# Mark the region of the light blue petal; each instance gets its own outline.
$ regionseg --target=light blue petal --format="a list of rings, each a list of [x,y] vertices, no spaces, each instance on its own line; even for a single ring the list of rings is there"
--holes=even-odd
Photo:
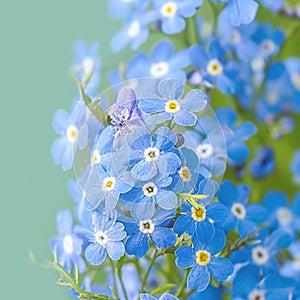
[[[213,239],[210,243],[205,246],[205,249],[209,251],[212,255],[214,255],[220,252],[224,247],[226,243],[226,236],[223,230],[217,229],[216,229],[214,238]]]
[[[208,286],[210,281],[210,275],[206,267],[203,267],[196,265],[191,271],[188,276],[187,283],[187,287],[190,289],[194,289],[200,292],[204,291]]]
[[[157,195],[156,197],[157,201],[157,203],[160,207],[164,209],[169,210],[173,208],[178,204],[178,200],[176,195],[174,192],[165,190],[160,190]]]
[[[268,214],[267,210],[265,208],[258,204],[251,204],[247,206],[247,213],[246,218],[252,222],[261,223],[265,222],[267,220]]]
[[[131,171],[133,176],[134,177],[140,180],[145,181],[146,181],[154,177],[157,173],[157,169],[154,163],[153,162],[141,161],[135,165],[132,169]]]
[[[163,79],[158,85],[158,90],[163,97],[167,100],[175,100],[179,98],[182,94],[184,90],[184,87],[182,83],[172,79]]]
[[[211,219],[216,223],[221,223],[225,222],[229,215],[229,211],[227,207],[226,206],[222,204],[217,202],[213,202],[206,207],[207,213],[207,217]]]
[[[68,210],[63,210],[58,213],[56,221],[57,230],[60,235],[60,236],[64,237],[64,236],[72,233],[73,222],[73,218],[71,212]]]
[[[174,114],[174,122],[179,125],[184,126],[193,126],[196,124],[197,120],[197,119],[196,115],[191,112],[181,109],[181,110]]]
[[[59,134],[63,135],[66,131],[69,124],[69,114],[65,111],[61,109],[55,112],[53,119],[53,127],[56,133]]]
[[[161,112],[165,110],[166,101],[165,101],[162,99],[155,97],[148,97],[146,98],[142,98],[139,103],[139,106],[144,112],[149,113],[154,113]]]
[[[152,52],[152,56],[155,60],[159,62],[168,60],[173,54],[174,50],[174,46],[172,42],[166,40],[159,43],[154,47]],[[160,88],[157,89],[160,90]]]
[[[198,89],[194,89],[190,91],[189,91],[184,98],[180,101],[180,105],[186,110],[193,112],[198,112],[204,110],[207,105],[207,102],[208,98],[206,94],[200,90]]]
[[[148,235],[141,233],[143,232],[138,231],[138,232],[129,237],[125,245],[126,251],[129,255],[134,255],[138,258],[145,256],[149,248]]]
[[[218,197],[219,201],[220,201],[228,207],[231,207],[236,200],[237,200],[238,196],[237,190],[233,184],[229,181],[228,180],[224,180],[220,186],[220,189],[218,193]]]
[[[224,281],[232,274],[234,270],[233,265],[230,260],[227,259],[222,257],[213,257],[210,262],[208,266],[208,268],[214,278],[220,281]]]
[[[181,32],[185,28],[186,24],[184,19],[180,17],[176,16],[175,16],[171,18],[167,18],[163,20],[161,25],[162,29],[162,31],[166,34],[175,34]]]
[[[251,23],[254,19],[256,15],[258,9],[258,5],[255,1],[251,0],[234,0],[236,1],[229,2],[228,6],[225,8],[227,12],[230,16],[230,21],[233,26],[239,26],[243,24],[247,24]]]
[[[107,241],[106,247],[109,257],[113,260],[119,260],[123,255],[124,257],[125,249],[124,244],[121,242],[117,242],[109,241],[108,243]]]
[[[124,225],[122,223],[118,222],[116,222],[112,228],[107,234],[109,240],[114,241],[119,241],[123,240],[126,236],[126,232],[124,230]]]
[[[155,297],[148,294],[140,294],[139,296],[141,300],[157,300]]]
[[[271,252],[277,252],[279,249],[288,247],[291,243],[292,242],[292,238],[286,231],[282,230],[275,230],[270,236],[267,242],[266,243],[267,246]]]
[[[193,249],[189,246],[186,245],[179,248],[175,251],[175,254],[177,257],[175,262],[178,268],[182,268],[185,269],[191,267],[195,265],[195,262],[196,258]]]
[[[215,228],[213,224],[209,221],[206,218],[206,220],[199,222],[196,223],[196,231],[193,237],[193,241],[195,241],[196,243],[197,240],[203,243],[206,243],[210,241],[214,238],[215,234]]]
[[[85,255],[87,261],[92,265],[97,266],[101,264],[105,261],[106,257],[106,253],[105,249],[101,245],[94,243],[92,243],[86,248]]]
[[[257,127],[251,122],[246,121],[246,122],[243,123],[236,128],[235,127],[234,133],[236,137],[242,140],[247,140],[257,132]]]
[[[176,242],[176,236],[174,232],[171,229],[163,227],[156,227],[154,231],[150,236],[151,239],[154,244],[158,247],[162,249],[164,249],[169,248],[174,246]]]
[[[195,231],[195,223],[191,217],[192,216],[186,215],[181,215],[183,216],[179,216],[175,222],[174,227],[174,231],[180,236],[184,234],[186,231],[189,235],[193,235]]]

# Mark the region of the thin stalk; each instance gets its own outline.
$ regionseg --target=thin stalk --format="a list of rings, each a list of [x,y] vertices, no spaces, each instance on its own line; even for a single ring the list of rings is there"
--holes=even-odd
[[[190,271],[192,269],[187,269],[184,277],[178,290],[175,296],[179,298],[180,297],[181,297],[183,293],[187,283],[187,279]]]
[[[151,259],[148,267],[144,275],[141,285],[141,290],[143,290],[146,284],[147,279],[152,268],[157,257],[161,255],[156,253],[159,251],[156,248],[154,252],[154,253]]]
[[[120,282],[123,294],[125,298],[125,300],[129,300],[128,299],[127,291],[126,291],[122,276],[121,269],[122,266],[120,265],[121,266],[117,266],[117,272],[118,278]]]

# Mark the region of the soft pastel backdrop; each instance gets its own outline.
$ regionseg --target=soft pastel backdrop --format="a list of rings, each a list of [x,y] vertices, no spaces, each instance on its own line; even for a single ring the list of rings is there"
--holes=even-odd
[[[1,237],[0,250],[1,264],[0,277],[0,299],[27,300],[68,299],[65,289],[56,285],[57,276],[53,271],[40,269],[29,260],[29,250],[33,251],[39,263],[51,258],[49,247],[49,237],[55,233],[55,220],[57,211],[72,204],[66,188],[66,182],[71,174],[64,174],[59,167],[54,165],[50,152],[51,144],[55,137],[52,127],[52,117],[56,109],[61,108],[68,110],[72,101],[76,95],[76,86],[69,73],[69,67],[74,57],[72,51],[75,41],[83,39],[90,43],[94,41],[100,42],[100,53],[108,66],[117,59],[110,54],[110,44],[111,34],[117,30],[118,24],[108,18],[106,1],[92,0],[87,1],[71,0],[40,1],[36,0],[18,1],[13,0],[1,2],[0,17],[0,44],[1,128],[1,200],[0,219]]]

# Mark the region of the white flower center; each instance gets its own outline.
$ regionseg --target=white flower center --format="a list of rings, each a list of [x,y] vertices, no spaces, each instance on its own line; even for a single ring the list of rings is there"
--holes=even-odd
[[[295,258],[294,257],[293,266],[295,269],[300,271],[300,254],[297,254]]]
[[[158,189],[156,185],[154,183],[150,182],[150,183],[145,184],[142,188],[143,191],[145,196],[149,197],[149,198],[154,196],[158,193]]]
[[[92,166],[93,166],[100,163],[101,157],[101,156],[98,150],[96,149],[95,149],[92,154],[91,158],[91,162],[90,162]]]
[[[241,41],[241,36],[238,30],[234,29],[232,29],[230,36],[230,44],[235,45],[239,44]]]
[[[261,246],[258,246],[252,249],[252,258],[255,264],[259,265],[263,265],[267,263],[269,259],[269,255],[268,251],[265,247]]]
[[[67,129],[67,136],[68,140],[70,143],[74,143],[76,141],[78,134],[78,130],[74,125],[70,125]]]
[[[185,166],[186,167],[182,167],[178,172],[183,182],[189,182],[191,179],[191,174],[189,168]]]
[[[267,54],[269,54],[273,52],[275,50],[276,46],[272,40],[268,39],[266,40],[265,40],[260,44],[261,50]]]
[[[289,225],[292,221],[293,217],[291,212],[288,208],[284,207],[280,207],[276,212],[276,216],[278,221],[281,225]]]
[[[246,210],[243,204],[239,203],[234,203],[231,208],[231,211],[237,218],[242,220],[243,219],[246,217]]]
[[[262,59],[264,58],[258,57],[254,59],[251,62],[251,66],[254,72],[256,72],[260,71],[264,68],[265,64],[264,60]]]
[[[171,18],[175,16],[178,8],[176,3],[172,1],[168,1],[162,6],[160,11],[163,16],[169,18]]]
[[[141,220],[139,223],[139,229],[142,233],[147,234],[151,234],[153,233],[155,229],[155,225],[153,224],[152,220],[148,219],[150,220]]]
[[[206,218],[206,208],[202,205],[201,205],[197,208],[193,207],[191,208],[192,216],[192,217],[195,221],[200,222],[204,221]]]
[[[211,144],[201,144],[203,145],[199,145],[196,150],[198,157],[203,159],[208,157],[212,155],[213,153],[213,148]]]
[[[140,32],[140,23],[137,21],[133,21],[130,25],[128,29],[128,34],[130,38],[133,38],[137,36]]]
[[[73,253],[73,239],[71,235],[67,235],[67,237],[66,235],[63,241],[63,244],[64,252],[68,254],[69,255]]]
[[[102,187],[102,191],[107,192],[108,192],[114,189],[116,181],[115,177],[107,177],[103,180]]]
[[[160,152],[158,148],[154,147],[148,147],[150,148],[145,149],[144,154],[145,160],[148,162],[152,162],[158,160],[160,156]]]
[[[88,57],[86,57],[83,62],[82,65],[84,74],[86,75],[90,73],[91,73],[92,69],[93,71],[94,65],[94,60],[92,58]]]
[[[299,91],[300,91],[300,77],[299,73],[293,72],[291,75],[291,80],[294,87]]]
[[[210,75],[215,76],[219,75],[223,73],[223,67],[219,60],[217,59],[213,59],[211,60],[210,60],[207,66],[207,71]]]
[[[265,300],[264,291],[258,290],[254,290],[249,294],[248,299],[251,300]]]
[[[99,231],[95,233],[95,238],[97,243],[103,246],[107,244],[106,243],[108,242],[108,237],[106,233],[101,231]]]
[[[167,102],[165,106],[165,111],[169,113],[173,113],[173,114],[177,113],[180,109],[181,108],[179,102],[176,100],[171,100]]]
[[[151,65],[150,72],[152,76],[156,77],[160,77],[166,75],[169,71],[169,66],[166,61],[162,61],[158,63],[156,63]]]

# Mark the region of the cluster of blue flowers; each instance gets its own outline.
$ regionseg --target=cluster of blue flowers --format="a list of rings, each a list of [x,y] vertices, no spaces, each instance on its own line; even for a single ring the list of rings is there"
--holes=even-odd
[[[96,43],[90,47],[80,41],[75,48],[76,58],[71,68],[79,88],[78,96],[73,102],[70,113],[60,109],[54,114],[53,127],[59,136],[54,142],[51,150],[54,161],[65,171],[74,168],[75,176],[67,186],[76,206],[74,212],[63,210],[57,216],[58,236],[51,239],[51,247],[63,284],[71,287],[70,294],[75,299],[167,300],[190,299],[248,299],[252,300],[277,299],[300,299],[300,192],[296,189],[300,182],[300,150],[289,147],[286,151],[279,146],[296,130],[300,111],[300,57],[282,57],[282,46],[300,26],[295,9],[290,9],[284,1],[252,0],[109,0],[110,10],[113,17],[125,19],[123,26],[112,40],[113,50],[118,51],[129,45],[134,51],[147,41],[151,29],[169,37],[154,45],[150,55],[141,51],[120,68],[105,70],[112,87],[99,94],[102,67]],[[296,20],[288,30],[275,28],[270,23],[254,21],[259,7]],[[205,6],[210,7],[214,14],[213,26],[206,26],[210,21],[200,15]],[[282,191],[280,180],[287,181],[291,190]],[[297,193],[290,203],[291,191]],[[282,162],[282,158],[288,151],[289,157]],[[276,177],[284,171],[286,178]]]

